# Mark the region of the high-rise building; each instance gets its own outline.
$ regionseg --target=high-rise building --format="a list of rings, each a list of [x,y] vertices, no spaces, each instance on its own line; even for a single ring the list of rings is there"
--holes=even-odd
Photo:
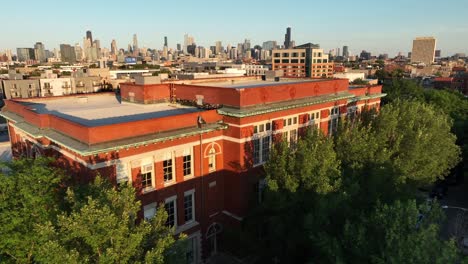
[[[436,44],[436,39],[433,37],[417,37],[417,38],[413,40],[413,44],[411,60],[412,63],[423,63],[427,65],[431,65],[434,61]]]
[[[291,29],[289,26],[286,30],[284,45],[284,48],[287,49],[294,48],[292,47],[291,34]]]
[[[262,47],[263,50],[271,50],[276,49],[277,43],[276,41],[265,41],[267,42],[263,42]]]
[[[89,29],[87,32],[86,30],[86,39],[89,39],[92,44],[93,42],[92,33]]]
[[[32,48],[17,48],[17,60],[21,62],[25,62],[29,60],[35,60],[35,50]]]
[[[222,53],[222,42],[220,41],[216,41],[215,46],[215,52],[213,52],[217,55]]]
[[[360,54],[360,59],[365,60],[370,60],[371,58],[371,52],[368,52],[364,50],[362,50],[362,52]]]
[[[184,43],[183,50],[184,54],[188,54],[189,53],[188,50],[188,46],[192,45],[193,43],[194,45],[194,39],[193,37],[188,35],[189,34],[185,34],[184,37]]]
[[[134,53],[138,53],[138,43],[137,36],[135,33],[133,36],[133,51]]]
[[[83,50],[79,44],[80,43],[76,43],[74,48],[75,50],[75,56],[77,61],[82,61],[84,58],[83,54],[84,54]]]
[[[39,61],[41,63],[46,62],[46,59],[45,48],[42,42],[36,42],[36,44],[34,46],[35,55],[35,59]]]
[[[114,38],[111,43],[111,53],[112,55],[116,55],[118,53],[116,41]]]
[[[179,43],[178,42],[176,46],[177,50],[177,51],[181,51],[181,44]]]
[[[349,53],[348,46],[343,46],[343,51],[342,49],[343,54],[341,55],[345,58],[348,58],[349,57]]]
[[[164,47],[168,47],[167,35],[166,37],[165,35],[164,40]]]
[[[75,63],[76,61],[76,55],[74,47],[68,44],[60,44],[60,50],[61,58],[62,62],[67,62],[71,64]]]
[[[441,56],[441,50],[436,50],[435,52],[435,56],[436,58],[440,58]]]

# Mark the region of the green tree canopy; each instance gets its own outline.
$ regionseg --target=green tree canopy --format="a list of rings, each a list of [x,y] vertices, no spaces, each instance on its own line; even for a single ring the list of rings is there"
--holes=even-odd
[[[165,225],[167,217],[164,207],[160,207],[155,217],[147,221],[137,219],[142,204],[136,199],[135,189],[130,185],[123,185],[119,189],[98,176],[93,184],[71,188],[66,191],[63,173],[51,167],[48,159],[39,158],[34,160],[28,159],[16,160],[9,164],[2,164],[2,169],[8,173],[0,173],[0,250],[0,262],[5,263],[160,263],[178,263],[185,260],[184,239],[178,239],[173,235],[175,230]]]
[[[41,158],[35,160],[25,159],[15,160],[10,163],[2,163],[0,177],[0,262],[7,262],[28,263],[32,262],[38,248],[39,235],[36,231],[36,226],[49,221],[55,221],[57,215],[59,211],[60,187],[64,176],[61,172],[49,167],[50,160]]]

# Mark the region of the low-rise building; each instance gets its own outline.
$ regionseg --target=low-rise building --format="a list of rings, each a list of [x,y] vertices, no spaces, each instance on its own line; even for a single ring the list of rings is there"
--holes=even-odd
[[[98,173],[115,183],[130,182],[137,189],[138,197],[142,204],[140,218],[153,218],[159,204],[165,205],[168,215],[167,224],[175,227],[175,233],[187,233],[190,246],[186,249],[189,263],[196,263],[216,252],[224,226],[239,226],[262,187],[262,166],[268,159],[272,144],[283,139],[292,144],[309,128],[318,128],[326,134],[333,133],[342,119],[347,115],[353,116],[366,108],[379,108],[382,86],[350,87],[347,80],[291,79],[280,78],[270,81],[252,77],[195,81],[191,84],[173,83],[156,83],[143,77],[135,79],[135,83],[121,83],[121,97],[116,99],[116,94],[92,94],[76,96],[7,100],[0,114],[8,120],[13,157],[42,155],[54,157],[58,167],[66,169],[74,180],[80,182],[91,181]]]

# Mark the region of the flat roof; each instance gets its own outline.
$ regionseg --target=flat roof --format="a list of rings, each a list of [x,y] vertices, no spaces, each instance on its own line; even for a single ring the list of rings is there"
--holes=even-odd
[[[216,81],[198,82],[191,85],[208,86],[214,87],[233,88],[252,88],[266,86],[272,86],[288,84],[294,84],[314,82],[319,82],[324,81],[329,79],[295,79],[281,78],[281,76],[279,81],[263,80],[260,79],[256,80],[248,80],[236,79],[230,80]]]
[[[184,106],[177,104],[164,103],[150,104],[138,104],[122,102],[115,95],[109,94],[102,94],[89,96],[83,95],[79,96],[67,97],[47,98],[46,100],[26,101],[20,101],[20,103],[27,106],[36,112],[42,114],[51,114],[85,126],[91,127],[149,119],[202,111],[196,107]]]

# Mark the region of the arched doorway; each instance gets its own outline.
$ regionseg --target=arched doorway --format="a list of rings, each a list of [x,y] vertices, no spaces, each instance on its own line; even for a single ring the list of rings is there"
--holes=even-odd
[[[208,250],[208,257],[212,256],[216,254],[218,249],[217,239],[219,232],[220,234],[222,230],[222,226],[218,223],[214,223],[210,225],[207,231],[206,235]]]

